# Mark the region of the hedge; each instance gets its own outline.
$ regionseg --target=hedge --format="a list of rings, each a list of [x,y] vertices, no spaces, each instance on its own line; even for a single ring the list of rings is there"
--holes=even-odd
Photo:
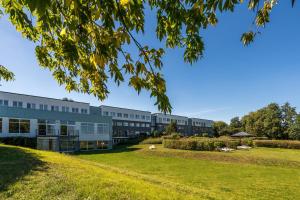
[[[2,143],[10,145],[20,146],[32,148],[36,148],[37,144],[37,140],[36,138],[20,137],[9,137],[5,138],[0,138],[0,143]]]
[[[300,149],[300,141],[284,140],[255,140],[254,142],[255,146],[260,147],[278,148],[296,149]]]
[[[236,149],[239,145],[244,142],[248,144],[253,143],[249,141],[245,141],[234,139],[201,139],[189,138],[185,138],[183,139],[164,139],[163,142],[163,146],[166,148],[179,149],[188,150],[209,151],[217,150],[217,149],[225,147]]]
[[[160,137],[154,138],[150,137],[152,138],[148,138],[142,141],[141,144],[162,144],[163,139]]]

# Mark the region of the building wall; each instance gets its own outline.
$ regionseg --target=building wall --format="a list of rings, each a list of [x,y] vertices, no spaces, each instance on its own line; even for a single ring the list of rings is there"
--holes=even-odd
[[[100,142],[105,142],[105,146],[111,147],[112,143],[112,117],[105,117],[100,114],[88,114],[90,111],[89,104],[74,102],[67,102],[66,105],[64,101],[45,98],[32,97],[25,95],[14,95],[10,93],[5,93],[1,92],[0,100],[2,100],[2,104],[0,106],[0,116],[2,129],[0,133],[0,137],[37,137],[39,144],[37,146],[48,150],[50,144],[52,149],[57,149],[56,141],[52,141],[54,136],[59,139],[59,145],[61,148],[63,144],[68,146],[68,145],[77,141],[90,142],[94,142],[95,146]],[[72,106],[76,105],[79,110],[82,108],[88,110],[88,112],[81,113],[63,112],[59,110],[55,111],[39,109],[28,108],[23,105],[29,102],[38,102],[33,100],[41,100],[40,103],[50,105],[65,105]],[[17,120],[29,120],[30,124],[29,132],[25,133],[20,133],[21,125],[16,133],[11,133],[9,130],[9,119],[16,121],[19,126],[20,124]],[[38,122],[42,120],[51,121],[52,127],[51,135],[38,135]],[[64,123],[69,123],[70,129],[68,133],[71,136],[62,136],[60,132]],[[94,130],[87,133],[83,132],[86,129],[82,129],[83,124],[89,124]],[[14,106],[12,102],[14,101],[23,102],[21,106]],[[8,104],[7,106],[3,104],[3,100],[8,100]],[[93,108],[92,110],[97,113],[100,109]]]
[[[8,105],[9,107],[13,107],[14,106],[14,102],[17,102],[18,105],[15,107],[27,108],[27,107],[28,102],[32,107],[33,103],[36,106],[33,109],[41,110],[40,105],[43,105],[42,111],[43,110],[47,110],[51,111],[53,105],[55,107],[54,109],[58,108],[58,110],[54,110],[62,112],[63,111],[63,107],[66,108],[70,108],[67,110],[71,113],[73,108],[78,109],[78,113],[82,113],[81,111],[87,111],[87,113],[83,112],[83,115],[84,114],[88,114],[90,113],[89,108],[89,104],[87,103],[78,102],[74,101],[69,101],[57,99],[42,97],[20,94],[5,92],[0,91],[0,107],[1,105],[1,99],[3,103],[5,99],[6,100],[8,101]],[[21,102],[21,105],[19,105],[19,102]],[[44,105],[45,105],[47,106],[45,108]]]
[[[175,121],[177,124],[177,131],[182,134],[184,135],[188,135],[189,134],[188,123],[188,118],[183,116],[173,115],[158,113],[154,113],[156,114],[152,114],[152,121],[151,126],[152,124],[152,130],[157,130],[155,131],[161,132],[165,131],[167,126],[173,121]]]
[[[113,123],[112,130],[113,128],[113,134],[112,136],[115,141],[122,141],[119,139],[124,139],[133,138],[137,137],[141,135],[149,135],[151,132],[151,113],[147,111],[145,111],[130,109],[107,106],[102,105],[101,107],[100,105],[101,110],[101,114],[104,116],[108,116],[112,117]]]

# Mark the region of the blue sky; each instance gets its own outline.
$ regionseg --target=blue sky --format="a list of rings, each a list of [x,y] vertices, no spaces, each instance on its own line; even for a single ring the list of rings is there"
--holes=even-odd
[[[218,25],[203,31],[203,38],[205,42],[205,52],[204,57],[192,66],[183,62],[183,49],[168,49],[163,59],[164,63],[163,73],[167,82],[167,92],[172,104],[174,114],[228,121],[235,116],[240,116],[266,105],[271,102],[283,103],[287,101],[300,109],[300,94],[299,90],[300,82],[300,29],[299,22],[300,16],[299,5],[292,9],[289,1],[280,1],[271,14],[271,22],[249,47],[243,47],[240,41],[241,34],[249,29],[254,16],[252,12],[248,11],[245,6],[239,6],[234,13],[228,13],[220,15]],[[101,104],[147,110],[157,113],[157,109],[154,105],[154,99],[150,99],[149,93],[143,92],[139,95],[125,83],[119,87],[109,83],[110,95],[104,102],[98,101],[95,97],[76,93],[68,93],[56,83],[49,71],[38,66],[34,52],[34,44],[21,37],[6,19],[2,18],[0,22],[0,63],[6,66],[16,74],[16,81],[7,83],[3,82],[0,90],[57,98],[68,97],[78,101],[85,101],[97,106]],[[155,37],[155,17],[152,11],[146,10],[146,35],[139,37],[141,44],[147,44],[153,47],[163,47],[164,44],[159,42]]]

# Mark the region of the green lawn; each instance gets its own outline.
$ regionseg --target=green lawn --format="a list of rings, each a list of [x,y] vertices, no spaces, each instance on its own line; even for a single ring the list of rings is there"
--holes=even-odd
[[[138,145],[130,147],[125,147],[110,151],[100,152],[88,152],[70,156],[52,152],[40,151],[11,146],[0,145],[0,199],[297,199],[300,195],[300,150],[294,150],[258,148],[247,151],[238,151],[231,153],[207,152],[199,152],[165,149],[160,146],[152,151],[148,149],[149,145]]]

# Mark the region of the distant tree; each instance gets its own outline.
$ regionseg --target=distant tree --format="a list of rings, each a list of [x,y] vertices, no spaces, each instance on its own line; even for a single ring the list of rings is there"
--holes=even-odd
[[[239,118],[240,117],[235,117],[231,119],[230,124],[228,128],[228,131],[231,133],[229,134],[233,134],[239,132],[243,130],[242,124]]]
[[[165,133],[169,135],[173,133],[177,133],[178,129],[177,130],[177,125],[176,121],[171,121],[171,123],[167,125]]]
[[[290,105],[289,103],[285,103],[281,108],[282,127],[283,135],[284,138],[287,139],[291,133],[291,130],[293,133],[295,128],[294,124],[297,117],[297,115],[296,108],[291,106]]]
[[[217,136],[228,135],[229,133],[228,128],[228,124],[222,121],[217,121],[213,123],[213,128],[215,136]]]
[[[296,117],[295,121],[291,127],[290,126],[289,134],[289,138],[292,139],[296,140],[300,140],[300,115],[299,113]]]
[[[274,103],[269,104],[269,105],[254,112],[252,112],[242,118],[242,127],[243,125],[245,131],[255,135],[258,136],[264,136],[270,138],[275,138],[279,139],[280,138],[284,138],[284,135],[282,127],[282,113],[281,108],[278,104]]]

